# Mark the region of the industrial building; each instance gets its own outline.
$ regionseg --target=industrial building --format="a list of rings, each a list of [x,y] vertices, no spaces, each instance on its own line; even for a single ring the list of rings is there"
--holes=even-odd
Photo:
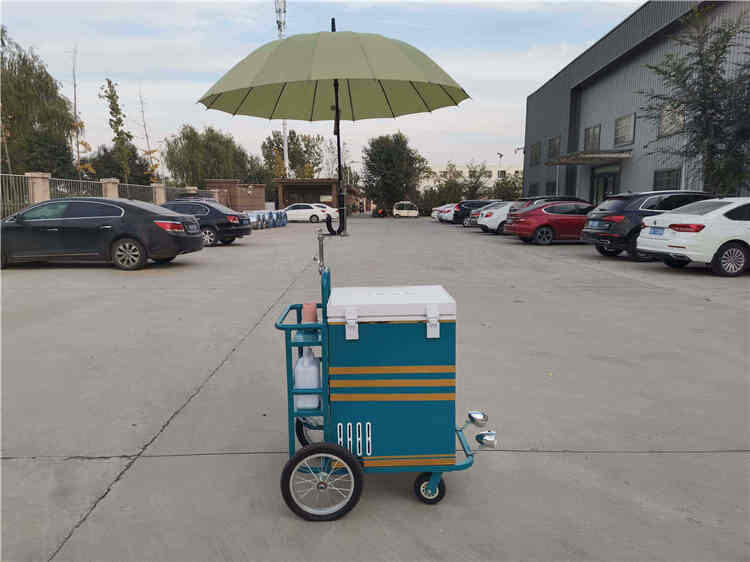
[[[711,2],[654,1],[646,3],[574,60],[527,98],[524,152],[524,196],[552,194],[575,195],[597,203],[611,193],[657,189],[703,189],[702,180],[689,172],[693,167],[679,159],[658,153],[658,143],[679,142],[679,136],[667,137],[676,125],[674,116],[664,115],[658,124],[643,118],[644,96],[638,91],[662,89],[660,81],[647,65],[660,63],[666,53],[678,51],[679,47],[672,38],[681,27],[681,18],[697,6],[708,9],[711,18],[738,18],[749,6],[744,2]],[[731,52],[730,64],[747,55],[749,45],[745,37],[745,43]]]

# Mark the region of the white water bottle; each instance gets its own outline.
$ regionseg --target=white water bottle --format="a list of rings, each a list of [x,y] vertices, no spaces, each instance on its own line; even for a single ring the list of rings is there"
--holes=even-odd
[[[316,389],[320,388],[321,384],[320,359],[314,356],[311,347],[304,347],[303,354],[297,361],[294,368],[294,389]],[[295,409],[315,409],[319,407],[320,399],[318,395],[295,395],[294,398]]]

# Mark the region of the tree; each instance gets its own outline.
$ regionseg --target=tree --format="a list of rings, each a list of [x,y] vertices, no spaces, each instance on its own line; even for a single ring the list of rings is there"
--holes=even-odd
[[[102,145],[89,157],[84,157],[81,162],[81,167],[86,173],[87,179],[100,179],[114,177],[120,177],[121,165],[115,148]],[[127,151],[129,156],[128,167],[130,171],[129,182],[123,182],[143,185],[151,184],[151,168],[149,163],[138,151],[134,145],[130,143]]]
[[[60,85],[48,72],[45,64],[31,49],[26,50],[12,40],[4,26],[0,30],[0,82],[2,86],[2,104],[0,109],[2,152],[2,161],[6,172],[19,174],[31,171],[48,171],[57,176],[64,174],[69,178],[72,174],[73,157],[69,146],[74,130],[75,119],[70,101],[61,94]]]
[[[728,63],[731,52],[740,47],[742,37],[750,32],[744,14],[735,21],[714,21],[710,16],[710,10],[696,9],[683,19],[680,32],[673,39],[680,51],[668,53],[659,64],[647,66],[661,82],[662,88],[658,91],[653,89],[639,91],[645,97],[644,118],[654,124],[658,132],[657,139],[648,145],[652,152],[668,159],[681,159],[687,163],[690,183],[702,183],[705,189],[724,194],[732,193],[750,180],[750,68],[747,55],[743,64]]]
[[[119,165],[120,173],[115,176],[122,179],[124,183],[129,183],[130,173],[129,163],[131,156],[131,151],[133,136],[125,127],[125,115],[120,107],[119,96],[116,90],[117,84],[113,83],[111,79],[107,78],[105,84],[101,87],[99,97],[107,102],[109,114],[109,125],[114,134],[113,140],[115,157]]]
[[[409,146],[407,137],[403,133],[399,132],[392,135],[386,135],[370,139],[367,146],[363,147],[362,156],[364,175],[362,179],[365,194],[367,198],[386,208],[391,208],[396,201],[407,199],[417,202],[417,187],[421,179],[429,174],[430,170],[426,160],[419,154],[417,150]]]
[[[486,189],[487,185],[486,181],[492,174],[487,168],[485,163],[478,164],[471,163],[467,164],[468,172],[468,176],[464,182],[464,195],[466,199],[477,199]]]
[[[248,172],[246,180],[248,183],[255,184],[262,184],[260,183],[268,184],[272,178],[272,175],[262,159],[255,155],[250,155],[248,158]]]
[[[323,160],[323,148],[324,140],[321,135],[314,135],[298,134],[293,129],[288,132],[288,145],[289,167],[297,178],[309,178],[316,177],[321,171]],[[271,135],[264,140],[261,146],[262,154],[268,169],[274,171],[274,177],[285,177],[283,166],[283,138],[280,131],[273,131]]]
[[[164,161],[171,174],[178,182],[204,188],[206,179],[221,178],[248,180],[250,173],[250,158],[244,148],[239,145],[230,134],[226,134],[212,127],[206,127],[201,133],[189,125],[183,125],[178,134],[165,139]]]
[[[511,201],[516,200],[522,196],[523,176],[519,171],[515,171],[514,173],[497,179],[488,193],[491,198],[506,201]]]

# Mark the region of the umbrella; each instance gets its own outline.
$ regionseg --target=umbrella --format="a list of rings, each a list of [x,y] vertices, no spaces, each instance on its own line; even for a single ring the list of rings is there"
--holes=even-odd
[[[465,90],[424,53],[405,42],[370,33],[336,32],[334,19],[331,32],[295,35],[265,44],[243,59],[215,83],[199,100],[208,109],[215,109],[236,115],[248,115],[272,119],[306,120],[310,121],[333,120],[338,152],[338,200],[340,221],[339,233],[345,231],[346,214],[341,179],[340,121],[397,116],[430,111],[447,106],[455,106],[469,97]]]

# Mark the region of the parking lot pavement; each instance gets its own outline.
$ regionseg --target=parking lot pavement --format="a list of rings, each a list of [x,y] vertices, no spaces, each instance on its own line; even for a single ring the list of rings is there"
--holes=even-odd
[[[749,450],[748,379],[750,324],[748,278],[722,279],[696,267],[676,272],[660,264],[601,258],[591,247],[574,244],[540,247],[426,220],[352,219],[351,236],[326,242],[334,285],[443,284],[458,302],[458,411],[485,407],[498,431],[502,450],[481,454],[472,470],[447,476],[448,494],[439,506],[426,506],[413,499],[411,475],[367,476],[362,502],[342,521],[310,524],[293,517],[279,495],[278,480],[285,458],[285,405],[282,339],[272,324],[285,304],[319,298],[319,278],[311,257],[316,247],[311,224],[259,231],[247,240],[178,258],[173,264],[127,273],[100,266],[20,266],[3,271],[3,560],[126,560],[496,560],[500,559],[747,560]]]

